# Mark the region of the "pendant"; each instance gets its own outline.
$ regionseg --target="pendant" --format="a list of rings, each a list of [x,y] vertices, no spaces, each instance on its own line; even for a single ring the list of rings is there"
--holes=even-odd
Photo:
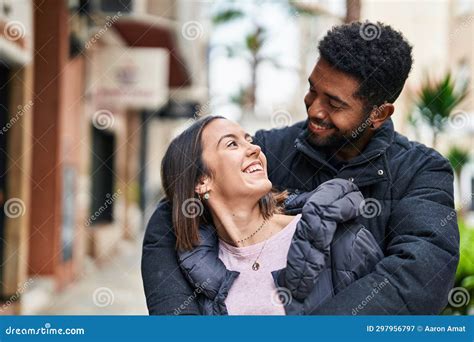
[[[255,261],[252,266],[252,270],[257,271],[258,271],[260,266],[258,262],[256,261]]]

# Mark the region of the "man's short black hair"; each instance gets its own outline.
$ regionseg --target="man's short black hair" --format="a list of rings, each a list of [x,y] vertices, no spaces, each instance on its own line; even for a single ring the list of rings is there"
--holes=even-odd
[[[370,110],[373,106],[382,104],[386,101],[392,103],[397,99],[401,92],[412,66],[412,58],[411,54],[412,48],[401,33],[389,26],[379,22],[373,23],[367,22],[357,22],[333,27],[320,42],[318,47],[321,58],[340,71],[348,74],[360,81],[360,86],[356,96],[364,101],[365,110]]]

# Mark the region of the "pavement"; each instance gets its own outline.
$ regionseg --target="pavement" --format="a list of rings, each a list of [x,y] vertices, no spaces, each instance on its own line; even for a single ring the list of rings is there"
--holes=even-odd
[[[128,241],[124,240],[120,242],[115,253],[99,265],[90,260],[86,263],[83,275],[71,285],[55,295],[51,303],[38,314],[47,315],[148,315],[140,271],[141,247],[141,237],[135,241]]]

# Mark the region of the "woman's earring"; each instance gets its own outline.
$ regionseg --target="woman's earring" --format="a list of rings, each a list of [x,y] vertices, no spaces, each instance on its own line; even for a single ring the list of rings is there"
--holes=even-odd
[[[206,192],[203,197],[205,200],[208,200],[210,196],[209,193],[210,192]]]

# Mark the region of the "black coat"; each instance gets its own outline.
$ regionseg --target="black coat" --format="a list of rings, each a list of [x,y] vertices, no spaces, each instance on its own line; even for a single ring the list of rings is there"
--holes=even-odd
[[[312,314],[439,314],[447,303],[449,291],[452,287],[459,256],[459,235],[456,218],[449,220],[454,211],[453,188],[453,173],[448,161],[435,151],[421,144],[411,141],[394,131],[393,124],[390,119],[376,133],[362,153],[337,171],[329,162],[330,158],[322,149],[313,148],[306,140],[306,122],[300,122],[290,127],[256,132],[256,141],[262,148],[268,160],[269,177],[275,187],[307,192],[315,189],[324,182],[337,177],[353,181],[360,189],[366,200],[366,214],[356,219],[372,233],[385,256],[376,266],[373,272],[358,280],[318,307]],[[175,239],[171,225],[170,210],[168,202],[161,202],[149,222],[143,244],[142,273],[149,314],[200,314],[195,291],[183,275],[179,267],[175,250]],[[386,284],[382,288],[377,284]]]

